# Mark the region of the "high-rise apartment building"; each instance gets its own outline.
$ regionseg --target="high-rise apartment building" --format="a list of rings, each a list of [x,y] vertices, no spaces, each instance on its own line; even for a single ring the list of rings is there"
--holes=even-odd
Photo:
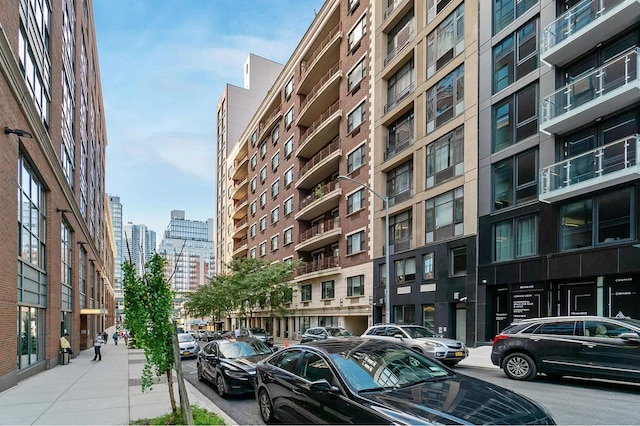
[[[141,276],[144,275],[146,263],[150,260],[152,255],[156,252],[156,232],[149,229],[143,224],[135,224],[129,222],[123,226],[122,258],[122,262],[130,261],[134,264],[137,274]]]
[[[108,195],[111,215],[111,220],[113,228],[113,240],[116,248],[116,252],[114,262],[114,280],[115,302],[115,308],[116,322],[121,325],[124,305],[123,279],[122,272],[123,248],[123,207],[119,196]]]
[[[3,232],[0,247],[0,292],[3,296],[0,323],[7,332],[0,335],[0,391],[12,386],[22,379],[59,363],[59,338],[65,331],[70,334],[70,342],[74,351],[88,347],[95,333],[113,324],[112,249],[108,232],[105,190],[105,153],[107,139],[91,1],[20,0],[3,2],[0,17],[0,127],[4,129],[0,154],[0,193],[4,194],[0,217]]]

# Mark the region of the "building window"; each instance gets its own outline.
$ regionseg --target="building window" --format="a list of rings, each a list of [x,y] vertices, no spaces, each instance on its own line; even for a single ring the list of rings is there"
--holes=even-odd
[[[495,223],[493,227],[493,239],[494,261],[499,262],[537,254],[537,218],[534,216],[527,216],[527,217],[511,219]]]
[[[415,281],[415,258],[408,258],[404,259],[394,261],[396,277],[395,284],[402,284],[406,282],[410,282]]]
[[[293,228],[292,227],[285,229],[283,232],[283,236],[284,244],[285,246],[292,243],[293,241]]]
[[[279,207],[275,207],[271,212],[271,223],[274,224],[278,222],[279,220]]]
[[[266,242],[261,242],[259,246],[259,253],[260,257],[262,257],[266,255]]]
[[[397,253],[411,248],[412,224],[412,211],[411,209],[395,215],[389,218],[389,223],[390,245],[393,250],[391,253]]]
[[[263,208],[264,208],[267,202],[267,195],[266,191],[265,191],[260,194],[260,207]]]
[[[254,148],[257,142],[257,130],[254,130],[254,131],[251,136],[251,146]]]
[[[361,40],[363,36],[366,32],[366,19],[365,21],[366,16],[363,16],[349,33],[348,36],[348,42],[347,46],[349,52],[353,51],[359,47]]]
[[[287,187],[292,184],[293,178],[293,166],[292,166],[285,172],[284,177],[284,183],[285,187]]]
[[[335,284],[334,280],[329,280],[331,281],[325,281],[321,283],[322,293],[321,299],[333,299],[335,296],[334,291],[335,293]]]
[[[279,152],[280,151],[276,152],[272,158],[271,163],[272,171],[275,172],[277,171],[279,164]]]
[[[262,232],[266,230],[267,225],[267,221],[266,216],[262,216],[264,217],[261,217],[259,222],[260,226],[260,231]]]
[[[464,112],[464,63],[455,70],[446,76],[427,91],[427,133],[432,132],[446,122]]]
[[[276,145],[279,138],[279,125],[276,125],[272,130],[271,135],[272,145]]]
[[[411,93],[412,93],[415,88],[414,65],[413,57],[408,62],[399,69],[395,74],[391,76],[387,82],[387,103],[384,108],[385,113],[389,111]]]
[[[414,140],[414,111],[412,109],[399,118],[393,123],[387,127],[387,138],[386,142],[387,146],[387,150],[385,154],[385,160],[391,158],[412,144]]]
[[[255,200],[251,202],[250,207],[250,211],[251,215],[254,215],[256,213],[257,209],[257,200],[256,202]]]
[[[423,255],[423,279],[428,280],[434,279],[434,253],[430,253]]]
[[[256,257],[256,248],[254,247],[250,249],[250,252],[249,257],[255,259]]]
[[[350,153],[347,157],[347,172],[350,173],[359,168],[363,166],[365,162],[365,146],[364,144],[359,147]]]
[[[250,182],[250,189],[251,193],[255,193],[255,192],[257,188],[257,177],[253,177]]]
[[[440,24],[434,31],[430,33],[427,39],[427,78],[431,77],[446,64],[459,54],[464,50],[464,2],[451,14],[446,18]]]
[[[264,159],[266,155],[267,151],[267,146],[266,141],[263,141],[261,144],[259,149],[260,153],[261,159]]]
[[[352,13],[357,7],[360,3],[360,0],[348,0],[348,7],[349,13]]]
[[[265,166],[263,166],[260,171],[260,179],[261,183],[264,183],[266,181],[267,175],[267,167]]]
[[[257,165],[257,153],[255,153],[251,158],[250,166],[252,171],[255,170],[255,169]]]
[[[364,295],[364,275],[359,275],[357,276],[347,277],[347,297],[360,296]]]
[[[537,85],[534,84],[509,97],[504,101],[494,106],[494,152],[497,152],[522,140],[537,133],[538,129],[538,122],[537,105],[538,101],[537,92]]]
[[[72,274],[72,250],[71,231],[68,225],[64,221],[61,225],[61,294],[61,309],[64,311],[71,311],[73,308]]]
[[[493,0],[494,30],[495,35],[539,2],[537,0]]]
[[[348,93],[355,89],[360,87],[360,83],[366,74],[366,62],[364,57],[358,63],[348,74],[347,79],[347,85]]]
[[[365,232],[361,231],[347,236],[347,254],[354,254],[365,250],[365,238],[364,240]]]
[[[19,156],[18,183],[19,187],[18,196],[18,219],[19,223],[18,240],[19,256],[21,260],[32,266],[46,271],[45,255],[46,251],[46,209],[45,190],[35,174],[24,158]],[[25,278],[19,277],[19,287],[22,291],[22,282]],[[21,290],[17,293],[22,294]]]
[[[272,198],[274,198],[278,195],[279,191],[279,179],[278,179],[272,183],[271,188],[271,194]]]
[[[347,196],[347,214],[353,213],[364,208],[364,189],[361,189]]]
[[[301,301],[305,302],[306,301],[311,301],[312,299],[312,287],[311,283],[306,285],[301,285],[300,290]]]
[[[277,250],[279,247],[279,235],[274,235],[276,236],[271,237],[270,244],[271,242],[271,250],[272,252],[277,251]]]
[[[453,236],[462,235],[464,230],[463,221],[463,186],[430,199],[426,200],[425,225],[426,231],[425,242],[429,243],[453,237]]]
[[[292,76],[289,80],[285,86],[284,91],[285,96],[285,100],[289,100],[292,94],[294,87],[294,77]]]
[[[348,115],[347,129],[347,133],[350,133],[359,127],[365,118],[365,103],[364,101],[350,113]]]
[[[426,163],[426,187],[431,188],[454,177],[463,175],[464,171],[464,127],[461,126],[440,138],[427,146]]]
[[[576,201],[562,206],[561,211],[561,249],[564,251],[614,243],[630,240],[635,234],[635,225],[631,219],[635,215],[634,211],[635,201],[631,190],[626,189]]]
[[[535,150],[532,150],[494,164],[493,169],[493,184],[494,210],[498,210],[538,199],[538,188],[537,184],[538,174],[537,156]]]
[[[494,66],[493,75],[493,92],[495,93],[499,91],[538,68],[538,24],[537,20],[533,20],[522,27],[510,36],[505,39],[493,48],[493,62]]]
[[[252,238],[256,236],[256,225],[254,222],[250,227],[250,237],[252,237]]]
[[[412,181],[413,173],[412,160],[410,160],[388,172],[387,177],[386,188],[390,206],[406,200],[410,198],[412,193]]]
[[[293,150],[293,136],[291,136],[286,142],[284,146],[284,154],[285,158],[289,158]]]
[[[292,106],[287,112],[285,115],[284,119],[284,123],[285,127],[287,130],[290,129],[291,125],[293,121],[294,115],[294,107]]]
[[[293,209],[293,196],[291,196],[284,201],[284,215],[286,216],[292,213]]]
[[[427,22],[431,22],[452,0],[427,0]]]
[[[455,276],[466,275],[467,271],[467,252],[466,247],[458,247],[450,250],[450,276]]]

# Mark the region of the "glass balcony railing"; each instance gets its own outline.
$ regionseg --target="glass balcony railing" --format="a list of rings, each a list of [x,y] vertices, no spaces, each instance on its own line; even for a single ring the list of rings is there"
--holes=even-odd
[[[603,181],[612,181],[621,174],[633,175],[637,173],[638,157],[640,150],[640,135],[636,134],[595,149],[574,157],[564,160],[543,168],[540,172],[540,200],[551,199],[554,192],[568,193],[573,189],[587,187],[595,190],[594,185]]]
[[[413,81],[405,87],[397,91],[395,95],[391,96],[388,100],[387,104],[384,107],[384,112],[385,114],[398,104],[409,95],[415,91],[415,81]]]

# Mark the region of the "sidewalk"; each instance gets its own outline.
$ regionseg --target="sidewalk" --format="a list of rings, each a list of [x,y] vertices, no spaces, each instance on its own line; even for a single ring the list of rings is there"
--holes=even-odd
[[[165,377],[149,391],[142,393],[140,382],[145,359],[143,350],[128,349],[121,340],[116,346],[111,339],[108,344],[101,347],[102,361],[92,362],[94,354],[93,348],[79,352],[69,365],[60,365],[19,382],[17,386],[0,393],[0,424],[96,425],[128,425],[132,421],[143,418],[150,418],[168,414],[171,410],[168,390]],[[189,383],[185,381],[190,404],[202,407],[221,416],[227,425],[237,425],[234,421]],[[175,403],[179,405],[178,387],[174,380]]]

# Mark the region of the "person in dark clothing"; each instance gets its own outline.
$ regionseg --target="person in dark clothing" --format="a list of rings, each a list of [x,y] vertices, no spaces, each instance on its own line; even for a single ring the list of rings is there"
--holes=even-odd
[[[116,332],[114,332],[113,337],[112,335],[115,345],[119,344],[118,343],[119,334],[116,330]]]
[[[99,334],[95,337],[94,342],[94,354],[95,352],[94,359],[91,361],[97,361],[95,360],[101,361],[101,353],[100,349],[103,341],[102,336],[103,335]]]
[[[108,343],[108,335],[106,331],[104,331],[102,335],[102,339],[105,345]]]

